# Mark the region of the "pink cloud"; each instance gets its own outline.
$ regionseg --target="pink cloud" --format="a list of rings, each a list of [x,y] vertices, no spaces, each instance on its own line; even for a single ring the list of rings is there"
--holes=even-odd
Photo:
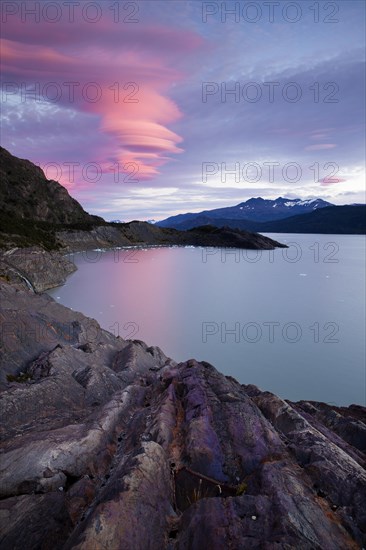
[[[159,167],[169,161],[170,155],[182,152],[181,144],[184,139],[167,127],[183,116],[179,108],[168,96],[170,87],[185,76],[173,66],[172,59],[180,52],[191,53],[202,44],[202,39],[190,31],[164,29],[160,27],[139,27],[122,32],[110,21],[104,21],[102,25],[98,24],[98,33],[94,34],[93,26],[80,22],[79,33],[76,27],[71,33],[69,24],[59,24],[56,29],[48,25],[21,24],[15,25],[13,20],[10,25],[12,40],[9,39],[9,25],[1,42],[3,82],[14,85],[13,89],[24,90],[24,83],[31,88],[38,84],[41,99],[49,99],[49,92],[59,105],[81,112],[97,115],[100,121],[101,142],[97,160],[103,165],[119,163],[123,172],[125,165],[132,162],[138,165],[139,179],[150,179],[159,173]],[[76,131],[83,132],[82,127],[77,128],[77,116],[75,122]]]
[[[309,137],[313,140],[326,140],[330,138],[330,134],[336,130],[333,128],[321,128],[313,131]]]
[[[124,24],[114,23],[112,13],[108,12],[96,25],[85,20],[81,17],[75,17],[73,24],[66,17],[55,24],[42,19],[42,22],[36,22],[34,18],[28,17],[26,22],[22,22],[20,14],[10,17],[3,26],[2,37],[21,43],[30,45],[35,44],[73,50],[75,46],[79,48],[92,44],[110,48],[139,49],[143,46],[147,48],[146,53],[151,52],[160,53],[167,57],[185,53],[194,52],[204,44],[202,37],[193,31],[168,28],[158,24]]]

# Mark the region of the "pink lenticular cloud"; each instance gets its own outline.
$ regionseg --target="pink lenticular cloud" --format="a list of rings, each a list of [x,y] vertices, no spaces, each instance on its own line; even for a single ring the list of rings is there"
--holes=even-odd
[[[111,163],[117,163],[122,173],[128,164],[133,163],[137,166],[139,180],[149,179],[159,173],[159,167],[168,162],[172,155],[182,152],[181,145],[183,138],[168,128],[183,116],[180,109],[168,96],[170,87],[185,76],[171,64],[171,55],[184,52],[186,56],[199,47],[202,42],[201,38],[189,31],[144,27],[117,34],[116,26],[111,23],[98,27],[98,37],[93,37],[91,49],[89,39],[94,25],[85,26],[81,21],[79,36],[75,29],[70,37],[70,28],[59,26],[56,34],[52,36],[52,28],[45,28],[45,32],[41,32],[38,25],[13,26],[11,38],[7,27],[6,39],[1,39],[3,82],[10,85],[9,96],[14,91],[25,92],[25,85],[31,89],[37,84],[41,100],[51,98],[61,106],[96,115],[100,119],[101,143],[98,161],[107,168]],[[105,152],[105,140],[108,136],[108,159],[104,158]],[[77,127],[77,132],[83,132],[82,127]],[[147,50],[147,40],[152,40]]]

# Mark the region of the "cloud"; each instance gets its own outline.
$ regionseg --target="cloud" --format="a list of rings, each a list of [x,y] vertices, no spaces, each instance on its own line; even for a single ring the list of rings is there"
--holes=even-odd
[[[330,177],[326,177],[319,180],[322,186],[328,186],[343,182],[345,182],[348,180],[341,178]]]
[[[80,133],[84,132],[82,113],[94,115],[99,121],[95,128],[100,137],[100,148],[91,152],[105,168],[113,162],[123,174],[132,162],[137,168],[140,180],[149,179],[158,174],[160,167],[170,160],[171,156],[182,152],[183,137],[169,129],[169,125],[179,120],[183,115],[176,103],[169,98],[169,91],[172,85],[184,78],[183,72],[176,69],[171,61],[177,54],[188,56],[200,46],[202,39],[191,31],[187,31],[142,25],[134,29],[125,29],[122,33],[118,26],[107,20],[98,26],[98,33],[95,27],[80,20],[71,34],[70,24],[61,23],[56,26],[16,22],[12,19],[6,27],[5,37],[1,40],[3,83],[6,102],[13,96],[20,95],[20,102],[27,102],[33,109],[36,102],[52,102],[62,108],[75,110],[75,130]]]
[[[112,6],[123,3],[98,2],[103,12],[103,18],[94,25],[79,17],[83,4],[77,5],[75,21],[70,24],[65,13],[58,23],[36,22],[31,15],[23,24],[19,15],[9,17],[3,29],[3,83],[11,83],[2,106],[3,145],[19,156],[44,164],[54,162],[62,168],[60,179],[83,205],[95,212],[112,212],[114,218],[160,218],[179,211],[198,210],[238,203],[252,196],[275,198],[280,195],[304,198],[320,196],[337,203],[349,189],[361,196],[364,179],[364,30],[362,25],[364,6],[350,1],[342,4],[342,16],[337,24],[314,23],[312,10],[304,9],[301,21],[292,25],[283,20],[280,8],[276,9],[276,21],[269,23],[264,11],[258,24],[229,21],[224,25],[219,16],[203,24],[202,7],[197,1],[139,1],[138,24],[114,23]],[[225,184],[220,177],[203,185],[202,162],[234,164],[258,163],[263,173],[258,182],[241,180],[239,184],[229,178]],[[303,172],[298,182],[285,181],[282,171],[287,163],[297,163]],[[202,82],[216,82],[220,90],[204,104],[202,100]],[[255,82],[263,94],[256,103],[247,100],[245,84],[249,82]],[[98,163],[103,173],[97,182],[87,177],[83,168],[91,162]],[[223,102],[220,87],[226,83],[228,90],[239,82],[241,99],[237,102],[229,94]],[[36,84],[51,97],[38,101],[31,98],[30,89]],[[279,163],[273,182],[268,177],[265,162]],[[79,163],[72,182],[64,166],[69,162]],[[302,93],[297,102],[289,102],[296,88],[285,88],[294,81]],[[268,101],[268,82],[276,82],[274,102]],[[164,195],[164,189],[179,189],[170,195]],[[88,98],[100,92],[97,102]]]

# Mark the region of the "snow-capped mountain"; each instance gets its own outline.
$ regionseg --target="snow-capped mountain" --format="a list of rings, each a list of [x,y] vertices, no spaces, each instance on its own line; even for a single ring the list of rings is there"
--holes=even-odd
[[[247,219],[255,221],[271,221],[277,219],[281,219],[300,214],[308,213],[323,207],[333,206],[332,204],[321,199],[291,199],[280,197],[274,200],[258,198],[249,199],[249,200],[234,207],[226,209],[220,209],[219,216],[215,215],[217,211],[211,211],[211,216],[215,217],[222,217],[223,213],[227,218],[243,219]]]
[[[286,218],[292,216],[309,213],[323,207],[334,206],[330,203],[319,198],[307,199],[292,199],[280,197],[274,200],[257,197],[248,200],[235,206],[211,210],[207,210],[199,213],[193,213],[181,214],[156,223],[160,226],[182,228],[188,221],[191,227],[195,217],[209,224],[211,219],[214,224],[214,219],[247,220],[261,222],[272,221]]]

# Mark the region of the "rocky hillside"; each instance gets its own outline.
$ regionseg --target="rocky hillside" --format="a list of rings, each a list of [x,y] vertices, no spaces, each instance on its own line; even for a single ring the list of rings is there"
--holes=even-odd
[[[265,237],[244,231],[212,228],[197,229],[189,234],[172,229],[164,229],[145,222],[117,223],[107,223],[103,219],[86,213],[79,203],[69,195],[66,189],[55,181],[47,180],[42,170],[31,162],[14,157],[6,149],[0,148],[0,203],[2,214],[0,221],[0,249],[7,250],[38,246],[51,250],[65,251],[139,244],[162,245],[189,245],[271,249],[283,245]]]
[[[60,246],[55,233],[64,227],[89,230],[96,225],[105,223],[102,218],[88,214],[76,200],[71,197],[66,189],[56,181],[48,180],[40,168],[27,160],[19,159],[0,146],[0,206],[1,210],[0,227],[0,248],[7,249],[14,247],[23,247],[37,245],[50,249],[56,249]]]
[[[104,220],[96,216],[92,216],[83,210],[80,204],[70,196],[67,190],[57,182],[46,178],[41,168],[26,160],[20,159],[12,155],[5,149],[0,146],[0,208],[3,215],[24,220],[32,219],[37,222],[47,222],[51,224],[64,224],[68,225],[82,223],[80,224],[96,223]]]
[[[186,246],[219,247],[231,247],[249,249],[272,249],[278,247],[282,248],[287,246],[257,233],[253,233],[243,230],[231,229],[227,227],[219,228],[211,226],[198,227],[186,232],[167,228],[160,228],[145,222],[134,221],[126,224],[119,224],[113,227],[109,226],[96,227],[87,232],[74,230],[61,231],[57,233],[57,239],[63,250],[84,250],[88,248],[106,248],[116,246],[146,245],[165,246],[173,245]]]
[[[3,550],[113,549],[136,550],[238,549],[331,550],[363,548],[366,543],[366,477],[365,473],[366,411],[362,406],[339,408],[312,402],[291,403],[253,386],[243,386],[230,377],[221,374],[210,364],[193,360],[177,364],[160,350],[138,341],[126,341],[101,329],[95,321],[59,305],[46,295],[39,295],[4,282],[1,286],[1,380],[0,545]]]

